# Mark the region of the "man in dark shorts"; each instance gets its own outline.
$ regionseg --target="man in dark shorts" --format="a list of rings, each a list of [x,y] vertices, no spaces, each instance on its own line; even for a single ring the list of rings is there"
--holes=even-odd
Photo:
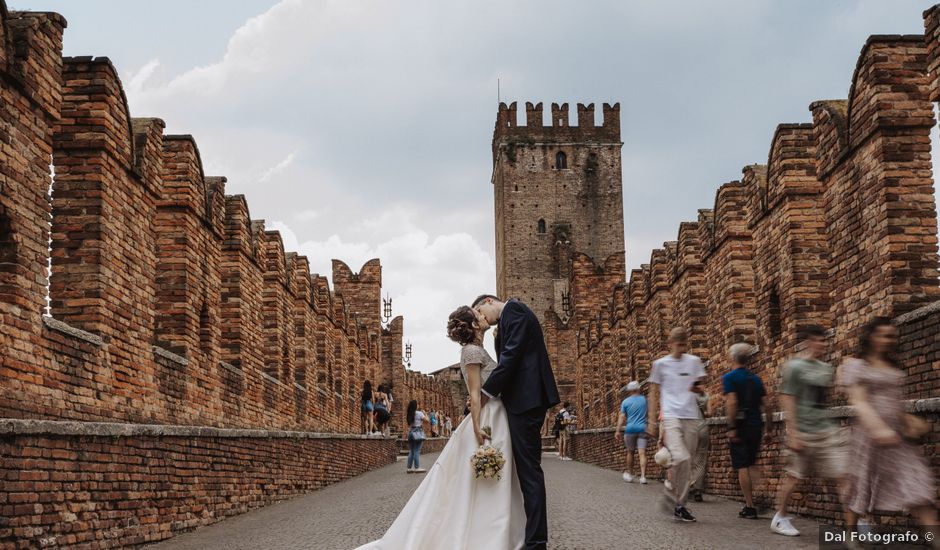
[[[754,347],[746,343],[738,343],[731,346],[729,352],[734,369],[722,377],[723,390],[726,400],[727,426],[732,467],[737,471],[739,481],[745,500],[745,505],[739,514],[740,518],[757,519],[757,511],[753,504],[752,487],[758,483],[759,471],[756,464],[763,432],[762,403],[765,392],[761,379],[749,369],[756,352]]]

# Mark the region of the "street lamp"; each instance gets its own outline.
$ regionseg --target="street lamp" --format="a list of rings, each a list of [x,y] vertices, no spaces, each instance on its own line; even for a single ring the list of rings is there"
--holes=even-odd
[[[405,354],[403,358],[403,362],[409,369],[411,366],[411,359],[413,355],[412,349],[412,345],[409,340],[405,345]]]
[[[392,300],[387,293],[386,298],[382,298],[382,320],[383,324],[387,327],[392,317]]]

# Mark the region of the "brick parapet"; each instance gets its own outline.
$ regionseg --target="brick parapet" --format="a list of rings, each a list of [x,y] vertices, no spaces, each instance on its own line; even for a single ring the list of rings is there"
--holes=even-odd
[[[309,262],[284,248],[279,233],[265,230],[264,221],[251,219],[244,196],[225,196],[225,177],[206,176],[196,141],[189,135],[163,135],[164,123],[158,118],[131,118],[119,75],[107,57],[60,57],[64,19],[55,14],[8,12],[0,1],[0,92],[4,101],[3,120],[11,138],[0,143],[7,172],[0,185],[0,307],[1,415],[19,418],[161,423],[239,428],[313,429],[341,432],[358,430],[358,388],[364,378],[375,378],[385,370],[378,315],[382,267],[373,259],[357,277],[361,292],[345,279],[337,282],[347,296],[330,290],[327,279],[309,273]],[[444,383],[426,385],[423,399],[439,404],[450,392]],[[51,317],[43,319],[47,295]],[[51,181],[49,159],[53,160],[55,180]],[[51,276],[47,274],[51,236]]]
[[[0,510],[6,520],[0,528],[0,547],[41,546],[134,547],[156,542],[261,506],[308,492],[396,461],[398,443],[393,439],[346,435],[260,430],[234,430],[192,426],[125,425],[112,423],[61,422],[0,420],[0,429],[4,434],[0,449],[4,457],[0,472],[5,479]]]
[[[591,371],[592,381],[607,379],[593,370],[605,364],[601,349],[619,349],[615,356],[629,366],[615,365],[613,374],[638,376],[649,369],[635,361],[641,349],[647,362],[666,353],[665,332],[674,325],[684,325],[693,333],[707,326],[704,347],[693,341],[692,349],[709,362],[707,389],[720,394],[718,377],[728,370],[727,347],[736,341],[751,341],[759,345],[758,371],[771,391],[770,406],[775,406],[774,392],[783,360],[796,350],[796,336],[801,328],[813,323],[834,328],[832,361],[852,351],[859,325],[876,313],[899,318],[910,395],[925,396],[936,387],[937,355],[932,342],[940,332],[932,314],[923,314],[920,321],[908,325],[903,314],[938,297],[936,216],[926,131],[934,124],[929,88],[938,86],[926,70],[935,62],[936,9],[925,13],[928,40],[915,36],[872,36],[861,53],[848,99],[813,102],[813,124],[781,124],[774,134],[766,165],[745,166],[742,180],[719,187],[713,210],[699,210],[698,221],[681,224],[677,249],[671,242],[652,252],[649,263],[632,272],[625,313],[615,315],[608,328],[589,323],[584,331],[586,344],[579,347],[578,369]],[[597,397],[626,381],[622,379],[607,389],[581,388],[582,406],[595,407]],[[701,249],[702,282],[687,276],[689,265],[696,265],[695,240]],[[604,421],[606,414],[592,412],[587,425]],[[619,345],[605,343],[605,339],[624,339],[625,350],[620,356]],[[704,315],[695,296],[705,296]]]

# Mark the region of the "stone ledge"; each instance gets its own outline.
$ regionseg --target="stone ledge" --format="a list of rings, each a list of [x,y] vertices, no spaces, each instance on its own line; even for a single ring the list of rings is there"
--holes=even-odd
[[[160,357],[174,362],[182,366],[188,366],[189,362],[185,357],[181,356],[163,348],[159,346],[152,346],[153,353]]]
[[[940,397],[915,400],[905,400],[905,411],[912,413],[927,413],[940,412]],[[827,409],[827,416],[834,418],[848,418],[854,416],[854,407],[850,406],[837,406]],[[573,433],[580,434],[607,433],[614,431],[615,427],[611,426],[607,427],[581,430],[577,430]],[[714,416],[706,419],[707,424],[712,425],[724,425],[727,421],[725,416]],[[774,411],[770,415],[769,423],[783,422],[785,416],[783,411]],[[766,413],[763,420],[768,421]]]
[[[294,382],[293,385],[295,388],[300,390],[306,393],[308,392],[308,389],[302,385],[296,382]]]
[[[274,377],[263,372],[260,373],[260,374],[262,378],[268,381],[282,386],[284,385],[281,381]]]
[[[108,437],[162,436],[171,437],[245,438],[333,439],[351,439],[374,440],[387,439],[381,436],[354,434],[342,434],[280,430],[219,428],[206,426],[196,426],[94,422],[12,419],[0,419],[0,434],[23,435],[103,436]]]
[[[935,313],[940,312],[940,300],[932,303],[909,312],[899,316],[895,320],[895,324],[899,325],[914,322]]]
[[[223,361],[219,361],[219,366],[235,374],[244,375],[243,370],[229,363]]]
[[[86,331],[73,327],[62,321],[57,320],[50,316],[44,315],[42,318],[45,325],[50,329],[75,338],[92,344],[98,346],[102,346],[104,342],[102,337]]]

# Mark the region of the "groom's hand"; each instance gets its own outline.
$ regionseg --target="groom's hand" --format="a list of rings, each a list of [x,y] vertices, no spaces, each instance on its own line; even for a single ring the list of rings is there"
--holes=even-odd
[[[481,407],[485,405],[488,401],[489,400],[489,396],[482,392],[480,392],[480,399]]]

